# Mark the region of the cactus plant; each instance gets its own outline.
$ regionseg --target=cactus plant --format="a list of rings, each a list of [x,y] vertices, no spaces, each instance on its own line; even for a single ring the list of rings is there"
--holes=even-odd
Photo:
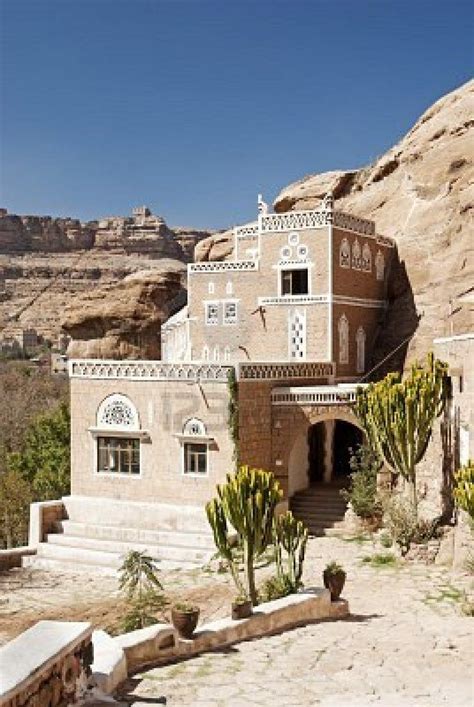
[[[274,539],[276,551],[276,560],[278,576],[281,578],[286,574],[293,591],[296,591],[301,584],[301,580],[306,547],[308,536],[308,531],[303,522],[295,519],[291,511],[287,511],[276,518],[274,522]],[[286,553],[286,571],[284,563],[284,553]]]
[[[247,466],[241,466],[235,475],[228,474],[226,483],[217,486],[217,497],[207,504],[206,509],[208,519],[212,528],[217,549],[227,562],[239,592],[241,593],[240,581],[232,556],[232,552],[228,542],[228,535],[231,528],[235,530],[243,548],[245,584],[246,592],[254,604],[258,603],[255,581],[255,561],[266,549],[272,541],[273,516],[277,503],[282,499],[282,489],[272,473],[257,469],[252,469]]]
[[[458,507],[467,512],[474,521],[474,460],[469,460],[467,464],[461,467],[455,474],[455,485],[453,493],[454,499]]]
[[[398,373],[390,373],[380,382],[371,384],[365,389],[358,388],[355,411],[365,430],[369,444],[382,458],[393,473],[401,474],[412,486],[412,498],[415,511],[417,506],[416,479],[416,466],[423,458],[430,440],[434,421],[443,410],[447,396],[447,365],[428,354],[426,367],[415,362],[406,380],[402,380]]]

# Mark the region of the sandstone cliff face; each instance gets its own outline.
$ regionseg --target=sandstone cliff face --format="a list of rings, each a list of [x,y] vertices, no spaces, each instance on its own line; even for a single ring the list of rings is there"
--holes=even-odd
[[[12,335],[23,328],[34,327],[45,337],[54,341],[59,333],[64,309],[84,293],[98,287],[109,286],[134,273],[157,268],[161,271],[164,258],[188,262],[192,261],[195,245],[211,232],[188,228],[169,228],[161,217],[151,214],[149,210],[143,207],[134,211],[132,217],[112,217],[83,224],[73,219],[54,219],[50,217],[24,216],[11,215],[0,210],[0,272],[2,283],[0,290],[0,332],[5,336]]]
[[[378,357],[386,354],[417,329],[410,346],[409,358],[422,355],[431,348],[433,337],[462,332],[474,327],[472,304],[459,302],[458,297],[474,287],[473,249],[474,177],[474,80],[442,98],[424,113],[405,137],[374,164],[361,170],[337,171],[307,176],[283,189],[274,202],[275,212],[315,208],[326,193],[332,190],[336,203],[335,208],[374,220],[378,233],[392,237],[396,240],[403,267],[393,267],[390,284],[391,300],[384,328],[378,342]],[[202,240],[196,249],[196,259],[227,259],[232,251],[231,231]],[[414,307],[421,316],[418,327]]]
[[[472,304],[458,302],[459,297],[474,287],[474,245],[473,230],[474,194],[474,80],[440,99],[425,112],[404,138],[373,165],[358,171],[329,173],[309,176],[283,189],[275,201],[275,211],[314,208],[325,193],[332,190],[338,206],[345,211],[375,220],[378,232],[396,239],[400,257],[405,263],[417,310],[421,317],[417,331],[410,348],[410,357],[423,354],[432,347],[433,337],[472,330],[474,326]],[[399,328],[405,328],[406,302],[410,297],[409,291],[403,288],[393,300],[382,344],[387,349],[396,341]]]
[[[84,294],[65,310],[62,320],[63,330],[72,337],[68,352],[71,357],[118,359],[130,358],[161,359],[160,334],[161,324],[183,304],[185,272],[185,266],[177,261],[163,260],[159,266],[127,276],[120,281]]]

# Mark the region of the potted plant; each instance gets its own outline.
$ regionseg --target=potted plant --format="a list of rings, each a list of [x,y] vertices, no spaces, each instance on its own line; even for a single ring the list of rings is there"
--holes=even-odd
[[[232,607],[231,614],[233,620],[238,620],[250,617],[252,614],[252,603],[250,599],[245,594],[241,594],[236,596],[232,603]]]
[[[171,610],[171,617],[174,628],[177,630],[180,637],[186,639],[191,639],[196,628],[198,622],[200,610],[198,606],[186,603],[176,603]]]
[[[346,574],[341,565],[333,561],[327,565],[323,573],[324,586],[330,590],[331,597],[331,601],[336,601],[339,597],[345,584]]]

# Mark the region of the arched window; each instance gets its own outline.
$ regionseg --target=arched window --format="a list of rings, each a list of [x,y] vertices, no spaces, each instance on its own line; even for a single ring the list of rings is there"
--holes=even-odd
[[[182,443],[182,470],[184,475],[200,476],[208,474],[208,453],[210,440],[207,436],[206,428],[203,422],[196,418],[191,418],[183,424]]]
[[[214,294],[215,290],[215,288],[214,281],[213,283],[212,281],[208,283],[208,293],[210,294]]]
[[[366,242],[363,247],[362,254],[362,269],[367,272],[371,272],[372,268],[372,255],[370,247]]]
[[[350,268],[350,261],[351,255],[350,246],[347,238],[343,238],[340,245],[339,257],[339,261],[340,267],[346,268]]]
[[[217,344],[214,348],[213,354],[213,358],[215,362],[218,362],[220,359],[220,349],[218,345]]]
[[[344,313],[340,318],[338,324],[339,346],[339,364],[349,364],[349,323],[347,318]]]
[[[375,259],[376,279],[380,281],[384,280],[385,260],[383,253],[379,249]]]
[[[231,357],[231,353],[229,345],[224,348],[224,360],[225,362],[229,362]]]
[[[357,373],[363,373],[365,370],[365,350],[366,334],[364,328],[360,325],[356,334],[357,356]]]
[[[352,268],[356,270],[361,270],[362,264],[361,247],[357,238],[354,242],[352,249]]]
[[[226,294],[230,295],[233,294],[233,285],[232,281],[228,281],[226,285]]]
[[[97,473],[115,475],[140,475],[140,437],[143,433],[140,428],[140,421],[136,407],[129,398],[120,394],[113,394],[102,401],[97,411],[96,420],[98,430],[93,430],[96,436],[96,467]]]
[[[209,351],[209,347],[206,345],[204,345],[202,352],[202,359],[205,361],[209,361],[209,356],[210,352]]]
[[[140,424],[137,409],[129,398],[120,394],[113,394],[104,399],[98,408],[96,417],[97,427],[101,428],[108,428],[116,430],[123,430],[136,431],[140,429]]]

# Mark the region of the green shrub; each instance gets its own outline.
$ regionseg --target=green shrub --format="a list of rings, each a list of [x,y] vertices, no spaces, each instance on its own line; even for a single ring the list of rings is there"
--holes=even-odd
[[[352,509],[356,515],[362,518],[367,518],[380,517],[382,513],[382,506],[380,501],[377,496],[377,474],[381,467],[381,462],[379,457],[366,445],[360,445],[355,452],[353,450],[350,460],[350,467],[352,471],[350,475],[350,484],[348,490],[344,489],[341,493],[345,500],[350,503]]]
[[[291,579],[285,574],[273,576],[265,581],[259,592],[259,598],[263,601],[270,601],[284,597],[294,593],[294,589]]]
[[[426,543],[437,535],[437,523],[424,520],[418,520],[417,515],[416,508],[412,502],[406,500],[399,496],[393,496],[385,503],[385,511],[384,518],[386,527],[392,539],[399,547],[403,555],[407,553],[412,543],[419,544]]]
[[[366,556],[362,559],[362,563],[369,564],[374,567],[392,566],[396,564],[397,560],[395,556],[391,553],[379,553],[370,556]]]
[[[143,552],[132,550],[127,553],[119,572],[119,587],[125,595],[128,608],[126,613],[122,620],[123,629],[127,632],[145,627],[157,623],[156,613],[164,608],[168,602],[162,592],[163,588],[158,578],[158,568],[152,557]]]
[[[472,520],[474,517],[474,460],[469,460],[467,464],[459,469],[455,475],[455,485],[453,495],[457,506],[468,513]]]

